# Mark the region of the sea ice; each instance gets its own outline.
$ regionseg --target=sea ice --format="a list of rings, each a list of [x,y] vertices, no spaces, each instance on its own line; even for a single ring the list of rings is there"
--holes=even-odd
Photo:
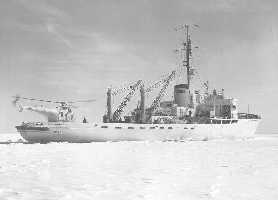
[[[40,144],[12,143],[19,140],[18,136],[5,136],[1,135],[0,142],[7,142],[0,145],[0,199],[56,199],[66,200],[73,199],[119,199],[123,200],[132,199],[202,199],[230,200],[263,199],[274,200],[278,199],[278,137],[270,137],[266,136],[248,140],[193,141],[183,142],[112,142],[81,144],[59,143]]]

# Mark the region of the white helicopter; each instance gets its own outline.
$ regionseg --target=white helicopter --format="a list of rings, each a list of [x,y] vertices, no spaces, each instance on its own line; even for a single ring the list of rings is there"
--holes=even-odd
[[[82,100],[72,101],[53,101],[49,100],[32,98],[22,97],[18,95],[12,97],[15,99],[12,102],[14,106],[16,106],[19,112],[28,111],[33,111],[42,115],[47,118],[48,122],[60,122],[58,121],[68,122],[75,121],[74,113],[72,109],[72,108],[76,108],[78,107],[72,104],[79,103],[88,103],[96,101],[95,99]],[[31,101],[41,102],[48,103],[57,104],[56,108],[48,108],[42,105],[30,106],[25,106],[20,103],[20,99]],[[84,117],[83,121],[86,120]]]

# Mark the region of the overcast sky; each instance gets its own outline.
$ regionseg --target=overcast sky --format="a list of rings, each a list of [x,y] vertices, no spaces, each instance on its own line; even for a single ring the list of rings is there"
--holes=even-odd
[[[241,111],[247,111],[247,105],[250,104],[250,111],[263,115],[263,122],[259,128],[260,132],[272,132],[278,129],[277,117],[278,107],[278,25],[277,21],[278,17],[276,1],[242,0],[173,0],[169,1],[153,0],[142,0],[134,1],[128,0],[106,1],[82,0],[78,1],[72,0],[0,0],[0,89],[1,93],[0,118],[0,132],[15,131],[14,126],[24,121],[40,119],[38,115],[31,113],[18,113],[11,104],[11,96],[17,94],[24,96],[51,99],[73,100],[93,98],[98,99],[95,103],[81,106],[77,111],[80,116],[85,115],[92,121],[100,121],[105,111],[105,94],[108,86],[118,87],[139,79],[150,80],[157,80],[163,75],[176,68],[177,60],[173,51],[181,40],[181,36],[174,31],[174,27],[181,24],[198,24],[200,28],[192,31],[193,44],[200,47],[193,52],[194,60],[194,65],[198,70],[202,80],[209,80],[212,88],[225,88],[225,95],[239,99]]]

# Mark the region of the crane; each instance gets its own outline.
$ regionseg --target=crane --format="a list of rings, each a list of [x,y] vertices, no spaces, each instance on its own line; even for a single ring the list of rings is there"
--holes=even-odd
[[[154,100],[149,109],[149,113],[148,120],[146,121],[150,120],[150,119],[153,114],[157,109],[159,106],[160,102],[162,98],[165,94],[166,90],[170,83],[175,77],[176,73],[176,71],[172,71],[172,73],[164,80],[164,84],[160,91],[158,95]]]
[[[120,121],[122,112],[124,111],[124,109],[127,105],[127,104],[131,99],[135,92],[138,88],[143,83],[142,80],[138,80],[134,85],[130,86],[130,91],[123,100],[115,111],[113,115],[113,121],[118,122],[116,121]]]

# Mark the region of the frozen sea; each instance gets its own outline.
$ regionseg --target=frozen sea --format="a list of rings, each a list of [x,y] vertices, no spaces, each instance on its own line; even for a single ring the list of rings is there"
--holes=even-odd
[[[25,199],[46,200],[50,199],[61,200],[93,199],[116,200],[153,199],[157,200],[166,199],[188,199],[247,200],[278,199],[278,137],[274,135],[257,136],[253,139],[245,140],[224,140],[176,142],[115,142],[80,144],[60,143],[38,144],[24,144],[19,141],[19,135],[13,134],[0,134],[0,199]]]

